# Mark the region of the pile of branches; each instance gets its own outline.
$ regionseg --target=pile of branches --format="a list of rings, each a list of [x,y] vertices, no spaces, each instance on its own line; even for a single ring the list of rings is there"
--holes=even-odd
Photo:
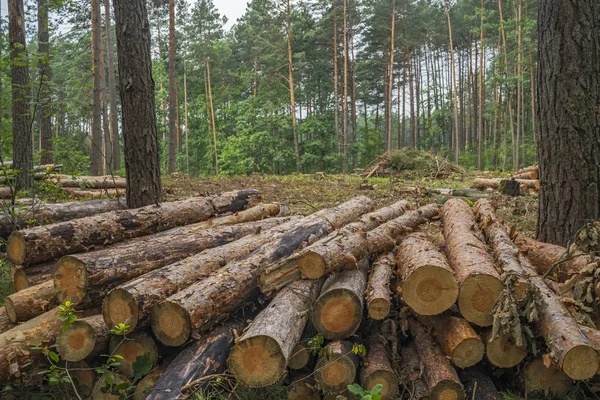
[[[366,179],[373,177],[382,177],[391,176],[405,172],[422,176],[430,177],[434,179],[446,177],[456,173],[462,174],[466,171],[459,166],[450,162],[447,158],[436,155],[430,152],[409,148],[402,148],[404,149],[389,152],[379,156],[357,174]]]

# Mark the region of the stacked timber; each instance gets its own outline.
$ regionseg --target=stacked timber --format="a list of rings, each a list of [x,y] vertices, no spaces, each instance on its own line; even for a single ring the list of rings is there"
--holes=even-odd
[[[523,179],[514,177],[510,179],[500,178],[475,178],[472,187],[480,190],[491,189],[502,191],[502,188],[510,182],[514,181],[518,183],[523,191],[530,190],[539,190],[541,184],[539,180],[535,179]]]

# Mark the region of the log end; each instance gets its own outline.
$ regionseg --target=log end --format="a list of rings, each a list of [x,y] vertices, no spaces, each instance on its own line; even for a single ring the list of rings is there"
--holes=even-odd
[[[189,315],[185,309],[176,303],[169,301],[165,301],[155,306],[151,315],[151,325],[153,333],[160,342],[166,345],[175,347],[183,345],[187,341],[191,334],[191,323]]]
[[[300,256],[298,262],[298,268],[301,272],[304,277],[308,279],[318,279],[322,277],[326,272],[326,264],[323,258],[320,254],[311,251],[307,251]]]
[[[436,267],[421,267],[412,273],[402,285],[402,295],[405,301],[417,314],[424,315],[437,315],[449,309],[457,300],[459,293],[457,282],[452,272],[444,268]]]
[[[125,331],[126,334],[135,330],[139,320],[138,306],[133,297],[127,290],[120,288],[115,288],[108,293],[103,302],[103,314],[104,320],[108,327],[112,327],[121,323],[129,326],[129,330]]]
[[[525,370],[525,382],[523,382],[527,393],[530,394],[537,392],[550,393],[557,395],[564,395],[572,388],[573,382],[564,372],[557,368],[552,364],[546,366],[542,358],[537,358],[528,365]]]
[[[265,387],[276,383],[284,376],[286,369],[286,361],[278,342],[269,336],[259,335],[238,342],[234,347],[229,357],[228,364],[231,371],[237,380],[244,385],[251,387]]]
[[[85,264],[73,256],[64,256],[58,260],[53,276],[55,289],[57,294],[57,298],[60,303],[68,301],[77,304],[83,301],[87,292],[88,284],[88,276]]]
[[[18,292],[27,288],[30,286],[29,281],[27,275],[24,270],[21,268],[15,271],[13,275],[13,280],[15,292]]]
[[[352,361],[346,357],[340,356],[342,357],[335,357],[328,361],[326,357],[322,357],[317,364],[315,371],[315,378],[325,393],[340,393],[347,389],[347,386],[354,382],[356,375],[356,367]]]
[[[510,335],[503,335],[492,341],[487,341],[486,357],[491,364],[497,367],[504,368],[511,368],[516,366],[521,363],[528,353],[525,346],[518,346]],[[525,339],[523,337],[523,343],[525,343]]]
[[[376,385],[380,384],[384,387],[380,393],[383,399],[395,399],[399,390],[399,386],[398,379],[396,375],[390,371],[384,370],[379,370],[369,374],[369,375],[362,384],[365,390],[369,390],[373,389]]]
[[[391,307],[390,301],[386,299],[382,298],[377,298],[370,301],[368,305],[368,314],[370,319],[377,320],[381,320],[385,319],[388,315],[390,311]]]
[[[293,349],[290,358],[288,362],[288,367],[291,369],[298,370],[303,368],[309,363],[311,356],[306,342],[299,342]]]
[[[458,299],[458,307],[463,317],[468,321],[482,327],[489,326],[493,323],[492,309],[503,289],[503,282],[496,276],[484,274],[479,274],[470,276],[464,280],[460,288]]]
[[[7,258],[16,265],[21,265],[25,262],[26,256],[26,248],[27,248],[25,240],[23,236],[19,231],[16,231],[11,234],[7,240],[6,250],[7,254]]]
[[[316,329],[326,338],[332,340],[346,339],[355,332],[358,328],[362,319],[362,301],[353,293],[349,291],[341,289],[334,289],[321,296],[313,308],[312,321]]]
[[[312,381],[300,381],[293,383],[289,389],[288,400],[317,400],[321,399],[321,395],[319,391],[315,386]]]
[[[17,313],[12,299],[8,295],[4,300],[4,304],[6,312],[10,321],[14,324],[18,323]]]
[[[92,327],[84,321],[79,320],[73,322],[66,331],[62,333],[57,337],[56,341],[58,345],[58,353],[67,361],[74,362],[84,360],[94,349],[96,341],[95,333]]]
[[[586,345],[578,345],[569,350],[564,359],[561,367],[567,376],[574,380],[584,380],[592,378],[597,372],[599,367],[598,352],[593,347]]]
[[[134,377],[133,363],[136,362],[137,358],[148,354],[153,366],[155,366],[158,360],[158,349],[154,340],[147,334],[143,332],[138,333],[134,333],[126,338],[121,336],[112,336],[109,346],[110,354],[118,354],[122,356],[121,364],[117,367],[118,371],[128,377]]]
[[[96,374],[93,368],[91,368],[83,360],[74,364],[70,365],[71,369],[70,373],[74,383],[79,393],[86,397],[86,398],[91,396],[93,391],[96,380]]]
[[[452,380],[442,380],[434,387],[431,390],[429,398],[433,400],[465,400],[465,394],[464,390],[462,386],[459,382]]]
[[[452,361],[458,368],[467,368],[476,364],[481,361],[485,353],[485,347],[481,339],[477,338],[467,338],[457,345],[452,354]]]

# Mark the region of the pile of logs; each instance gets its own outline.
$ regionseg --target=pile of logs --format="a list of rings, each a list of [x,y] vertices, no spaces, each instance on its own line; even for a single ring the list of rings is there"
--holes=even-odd
[[[504,193],[505,191],[510,192],[508,194],[514,193],[513,186],[518,190],[526,192],[528,190],[539,190],[541,185],[539,179],[539,166],[533,166],[525,168],[519,170],[509,178],[475,178],[473,184],[473,188],[481,190],[492,189],[500,191]]]
[[[383,399],[501,399],[497,387],[503,384],[491,376],[510,376],[511,390],[565,393],[576,381],[592,379],[599,369],[600,331],[582,326],[551,283],[557,285],[597,261],[585,253],[564,260],[566,249],[509,233],[488,199],[481,199],[472,207],[455,197],[440,207],[430,204],[415,206],[402,200],[375,211],[372,199],[362,196],[306,216],[288,216],[284,206],[260,203],[260,193],[251,189],[133,209],[119,209],[12,232],[6,247],[18,292],[6,297],[0,323],[0,381],[39,384],[44,375],[35,375],[49,360],[33,346],[55,346],[62,360],[94,367],[103,353],[122,355],[113,381],[137,383],[134,398],[177,399],[209,384],[211,380],[235,378],[238,384],[258,388],[283,383],[288,387],[288,399],[326,399],[348,394],[347,387],[357,382],[367,391],[381,384]],[[81,311],[65,330],[58,306],[68,301]],[[142,381],[136,369],[140,357],[155,367]],[[77,378],[95,388],[106,386],[94,375]],[[536,317],[529,320],[524,315],[535,311]],[[119,325],[121,337],[110,330]],[[554,282],[541,276],[548,271]]]

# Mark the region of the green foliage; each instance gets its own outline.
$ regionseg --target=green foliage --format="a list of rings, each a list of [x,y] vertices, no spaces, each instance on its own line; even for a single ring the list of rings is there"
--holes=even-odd
[[[77,320],[77,316],[76,314],[80,312],[75,309],[75,305],[67,300],[64,305],[58,305],[59,313],[58,318],[63,321],[62,332],[66,332],[66,331],[73,322]]]
[[[348,391],[356,396],[359,400],[380,400],[383,398],[380,394],[383,389],[383,384],[377,384],[374,388],[369,391],[363,389],[360,385],[356,383],[352,385],[348,385]]]
[[[149,354],[145,353],[144,355],[138,356],[132,365],[133,370],[134,374],[133,382],[135,383],[142,379],[146,375],[151,372],[153,367],[153,363],[151,358]]]

